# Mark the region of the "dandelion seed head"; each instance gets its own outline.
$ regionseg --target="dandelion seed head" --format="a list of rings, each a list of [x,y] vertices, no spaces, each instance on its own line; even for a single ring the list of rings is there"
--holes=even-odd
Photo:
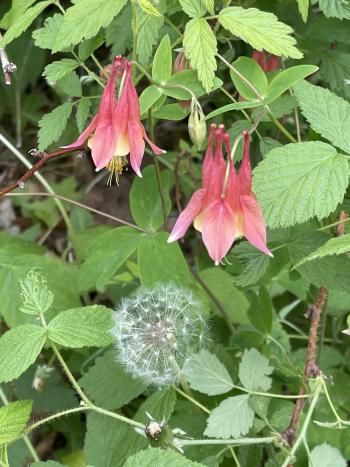
[[[124,366],[127,372],[147,382],[161,386],[170,383],[177,383],[186,362],[205,345],[207,325],[201,314],[203,307],[202,302],[195,298],[190,290],[171,284],[160,283],[152,289],[139,288],[134,295],[125,298],[115,312],[114,319],[115,324],[112,330],[118,352],[118,359]]]

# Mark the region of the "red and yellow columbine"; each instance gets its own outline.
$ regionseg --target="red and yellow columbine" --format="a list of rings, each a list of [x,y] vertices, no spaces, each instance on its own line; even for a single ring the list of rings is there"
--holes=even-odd
[[[231,160],[226,165],[223,155],[222,147],[224,142],[229,159],[231,154],[228,134],[224,132],[223,126],[211,125],[208,148],[202,165],[202,188],[195,191],[187,207],[180,215],[169,237],[168,242],[172,242],[182,237],[193,221],[195,228],[201,232],[204,243],[210,256],[217,266],[228,251],[237,237],[245,236],[250,243],[263,252],[271,256],[271,252],[266,245],[266,230],[262,212],[255,195],[252,191],[252,174],[249,156],[250,138],[248,132],[243,132],[244,142],[244,151],[243,160],[239,172],[237,173]],[[213,140],[215,136],[215,154],[213,154]]]
[[[97,171],[105,168],[111,172],[109,184],[114,174],[117,182],[119,176],[128,163],[126,157],[130,152],[130,164],[138,176],[142,176],[140,168],[145,149],[145,139],[155,154],[162,154],[166,152],[158,147],[149,139],[141,122],[140,109],[137,93],[131,77],[132,63],[124,59],[120,56],[116,56],[111,73],[101,99],[98,112],[91,122],[74,143],[64,147],[72,148],[79,147],[89,138],[88,145],[91,149],[92,157]],[[118,101],[115,95],[115,80],[117,71],[124,67]]]

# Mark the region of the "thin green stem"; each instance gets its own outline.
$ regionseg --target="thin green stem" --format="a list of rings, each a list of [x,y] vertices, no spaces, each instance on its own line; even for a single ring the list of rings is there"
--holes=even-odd
[[[131,6],[132,14],[131,25],[132,29],[133,41],[132,59],[135,63],[136,62],[137,56],[138,36],[138,35],[137,12],[136,7],[134,0],[131,0]]]
[[[103,89],[105,86],[103,82],[93,71],[89,69],[83,61],[79,59],[78,55],[75,53],[73,49],[71,49],[71,52],[74,57],[79,63],[80,66],[87,72],[89,76],[95,80]]]
[[[298,142],[297,139],[294,138],[283,125],[281,125],[279,121],[274,117],[272,113],[268,110],[266,113],[266,114],[270,119],[273,124],[285,135],[287,139],[293,143],[297,143]]]
[[[78,407],[62,411],[52,415],[44,418],[28,426],[25,432],[27,434],[48,423],[62,417],[70,415],[74,415],[74,414],[87,411],[92,410],[91,407],[87,406],[80,406],[82,407]]]
[[[99,61],[93,53],[90,56],[91,58],[98,68],[103,76],[107,79],[109,78],[109,76],[106,71],[100,63]]]
[[[60,200],[55,198],[56,194],[54,190],[53,190],[51,186],[41,174],[37,170],[34,175],[46,190],[49,193],[54,197],[54,201],[56,204],[67,226],[68,230],[72,232],[73,228],[66,211],[63,205]],[[21,152],[2,134],[0,132],[0,140],[25,166],[30,170],[33,166]]]
[[[24,434],[23,437],[24,442],[30,454],[35,462],[39,462],[41,460],[40,459],[30,439],[27,435],[28,434]],[[6,406],[10,403],[9,402],[1,386],[0,387],[0,398],[5,407]]]
[[[267,397],[283,399],[304,399],[311,398],[313,394],[295,395],[287,395],[271,393],[264,392],[252,391],[243,387],[233,385],[232,388],[252,395]]]
[[[317,231],[321,231],[326,230],[328,229],[350,221],[350,217],[346,217],[348,218],[329,224],[318,229],[317,230]]]
[[[325,380],[322,380],[324,393],[328,402],[329,406],[330,406],[331,410],[336,418],[336,421],[340,427],[342,426],[344,422],[340,416],[338,414],[330,397],[327,386]],[[350,422],[345,422],[346,425],[350,424],[348,423]]]
[[[211,412],[208,408],[203,405],[191,396],[176,386],[174,386],[175,391],[177,392],[192,403],[199,408],[204,412],[208,414],[212,413]]]
[[[232,448],[230,445],[229,450],[236,464],[236,467],[241,467],[241,465],[237,456],[233,448],[233,446]]]
[[[313,413],[317,404],[323,385],[322,378],[318,377],[316,384],[316,389],[314,393],[308,410],[306,414],[305,419],[299,434],[289,454],[281,467],[288,467],[295,455],[300,445],[303,441],[303,439],[306,439],[306,434],[310,423],[312,418]]]
[[[123,416],[105,409],[99,407],[92,404],[91,409],[96,412],[110,417],[115,419],[126,423],[132,426],[139,428],[143,430],[145,429],[145,425],[136,421]]]
[[[201,440],[191,439],[185,439],[177,440],[181,446],[189,446],[210,445],[222,445],[237,446],[246,445],[265,444],[269,444],[274,442],[278,438],[274,437],[263,437],[261,438],[253,438],[231,439],[205,439]]]

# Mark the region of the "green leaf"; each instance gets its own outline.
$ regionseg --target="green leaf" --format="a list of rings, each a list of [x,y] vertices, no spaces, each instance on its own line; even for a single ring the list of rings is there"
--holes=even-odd
[[[170,40],[169,36],[165,35],[162,39],[158,47],[153,59],[152,70],[152,77],[154,81],[161,84],[165,84],[170,77],[172,73],[172,52]]]
[[[31,467],[66,467],[66,465],[64,465],[58,462],[51,460],[45,461],[47,462],[42,461],[31,463]]]
[[[253,425],[254,417],[254,412],[249,405],[249,395],[241,395],[239,396],[231,397],[220,403],[218,407],[212,410],[207,422],[207,426],[205,430],[204,435],[209,437],[226,439],[231,437],[236,438],[247,434]]]
[[[256,100],[258,101],[246,101],[229,104],[225,105],[214,111],[213,111],[206,115],[206,120],[210,119],[222,114],[223,113],[230,112],[233,110],[239,110],[258,107],[262,105],[261,101]]]
[[[250,391],[267,391],[271,388],[272,380],[268,375],[272,374],[273,368],[269,364],[268,360],[259,352],[254,348],[249,350],[245,349],[239,368],[239,378],[243,386]]]
[[[5,406],[0,408],[0,445],[9,443],[13,441],[17,438],[21,436],[25,428],[30,416],[32,405],[32,401],[28,400],[24,400],[20,401],[16,401]]]
[[[159,228],[164,222],[160,197],[157,182],[155,169],[152,165],[144,169],[142,178],[135,178],[130,193],[130,207],[133,218],[138,225],[147,229],[155,230]],[[171,202],[169,194],[172,184],[172,175],[170,171],[166,170],[161,172],[161,178],[167,215],[169,214],[171,206]]]
[[[129,1],[118,15],[118,16],[114,18],[110,25],[109,25],[105,31],[106,39],[106,44],[109,48],[111,45],[110,56],[112,60],[116,55],[124,55],[128,47],[130,50],[132,47],[132,28],[130,27],[132,14],[131,9],[131,5]]]
[[[212,15],[214,15],[215,8],[215,4],[214,0],[202,0],[202,1],[206,8],[208,12]]]
[[[259,144],[260,151],[263,157],[264,157],[273,149],[282,145],[280,142],[275,140],[275,139],[268,137],[262,137]]]
[[[185,32],[183,42],[185,54],[190,61],[191,67],[197,70],[198,73],[198,77],[206,91],[208,92],[212,89],[215,74],[214,73],[217,67],[215,57],[217,50],[217,44],[215,36],[212,30],[204,18],[194,18],[186,24]]]
[[[223,394],[233,389],[233,382],[226,368],[215,355],[204,349],[202,349],[199,353],[193,356],[185,367],[184,374],[188,382],[193,389],[208,395],[216,395]]]
[[[20,309],[21,312],[35,315],[46,312],[51,306],[53,302],[54,296],[48,287],[45,277],[37,270],[33,269],[28,272],[24,279],[20,281],[21,297],[22,295],[23,304]]]
[[[80,80],[76,72],[74,71],[66,75],[57,81],[56,85],[59,91],[61,91],[65,94],[70,97],[81,97],[82,95],[82,88]],[[78,105],[78,107],[81,101],[82,100],[79,100]]]
[[[45,8],[54,2],[54,0],[46,0],[38,3],[21,14],[16,20],[10,27],[0,41],[0,48],[3,48],[11,42],[16,38],[20,36],[23,32],[27,30],[32,23],[40,14]]]
[[[268,86],[268,82],[265,74],[261,67],[255,61],[250,58],[246,57],[239,57],[232,65],[242,76],[248,80],[259,94],[263,97],[266,93]],[[239,94],[245,98],[249,100],[257,100],[257,93],[252,90],[250,86],[247,85],[245,81],[241,79],[239,75],[230,68],[230,75],[233,82]]]
[[[263,209],[266,223],[271,227],[286,227],[303,222],[315,216],[320,220],[335,210],[338,204],[342,201],[348,184],[349,172],[348,163],[345,157],[339,153],[330,145],[318,141],[312,142],[289,144],[272,150],[260,164],[254,169],[254,190]]]
[[[238,290],[233,283],[232,276],[222,269],[216,267],[212,267],[201,271],[200,276],[203,281],[212,292],[216,298],[224,308],[227,314],[232,321],[238,323],[247,324],[249,321],[247,317],[247,311],[249,307],[249,303],[244,293]],[[235,308],[232,307],[232,303],[235,303]],[[215,303],[212,304],[215,308]]]
[[[80,379],[79,383],[89,397],[98,405],[110,410],[118,409],[127,404],[132,400],[140,395],[145,390],[147,386],[143,381],[136,379],[132,376],[126,373],[123,367],[117,360],[115,351],[108,351],[101,357],[96,358],[94,366],[90,367],[88,372]]]
[[[168,87],[162,89],[163,94],[181,100],[186,100],[191,99],[192,95],[186,90],[181,88],[177,88],[176,85],[183,86],[190,89],[196,96],[196,97],[200,97],[207,93],[203,87],[199,82],[197,72],[194,70],[184,70],[176,73],[172,75],[166,83]],[[210,91],[210,92],[219,88],[224,83],[219,78],[215,77],[213,82],[213,86]]]
[[[306,77],[317,71],[318,67],[311,65],[299,65],[297,66],[291,67],[278,73],[272,80],[269,85],[267,93],[265,97],[265,102],[269,104],[276,99],[292,86]]]
[[[294,270],[306,262],[315,260],[327,256],[344,254],[350,252],[350,233],[339,237],[332,238],[319,248],[303,259],[296,264],[293,268]]]
[[[80,308],[64,311],[58,314],[48,325],[48,336],[50,340],[65,347],[72,348],[91,347],[95,346],[99,347],[108,345],[113,341],[110,331],[112,327],[112,311],[101,305],[93,305]]]
[[[143,237],[138,247],[138,260],[141,284],[146,287],[151,287],[160,282],[166,282],[168,281],[177,282],[185,286],[189,285],[193,282],[187,265],[178,243],[167,243],[168,234],[164,232],[159,232],[152,235],[148,235]]]
[[[346,19],[350,19],[350,3],[346,0],[319,0],[319,6],[322,11],[326,17],[333,18]]]
[[[311,84],[305,81],[294,86],[294,91],[303,114],[314,130],[330,141],[334,145],[350,153],[350,141],[349,137],[350,131],[350,104],[340,97],[328,90]]]
[[[206,12],[207,9],[204,0],[179,0],[182,9],[188,16],[193,17],[198,17],[203,16]]]
[[[49,81],[56,81],[62,78],[74,70],[79,66],[79,62],[75,59],[63,58],[63,59],[51,63],[46,66],[44,70],[43,75]]]
[[[311,453],[311,457],[312,465],[309,461],[309,467],[315,466],[320,467],[346,467],[347,463],[341,453],[339,449],[328,444],[328,443],[324,443],[317,446],[312,449]]]
[[[79,274],[77,282],[77,286],[80,291],[86,291],[94,288],[103,289],[108,283],[121,266],[130,256],[135,250],[143,237],[143,234],[136,230],[129,227],[120,227],[105,232],[100,235],[91,243],[89,255],[87,259],[80,268]]]
[[[63,14],[56,13],[51,17],[46,18],[45,22],[43,27],[32,32],[32,38],[33,36],[35,46],[39,47],[43,49],[52,49],[54,45],[56,38],[63,23]]]
[[[246,287],[257,283],[261,277],[265,274],[272,258],[258,250],[247,242],[241,242],[232,250],[232,254],[238,258],[243,265],[243,268],[238,276],[234,277],[234,284],[240,287]]]
[[[218,19],[223,27],[249,44],[255,49],[260,50],[264,49],[269,52],[276,55],[289,57],[297,59],[304,56],[295,46],[296,40],[290,35],[293,31],[291,27],[279,21],[274,14],[261,11],[255,8],[227,7],[219,12]]]
[[[84,61],[97,49],[104,43],[104,34],[100,32],[96,36],[89,39],[87,39],[79,44],[79,50],[78,55],[80,60]]]
[[[39,122],[40,129],[38,133],[38,146],[40,151],[44,151],[48,146],[59,139],[63,132],[67,124],[69,118],[71,114],[73,106],[71,102],[65,102],[65,103],[57,107],[51,112],[44,115]]]
[[[147,14],[152,15],[157,17],[161,17],[162,16],[161,14],[154,6],[151,2],[151,0],[139,0],[139,4],[142,10],[146,12]]]
[[[77,106],[76,119],[78,130],[80,134],[84,129],[88,118],[90,113],[91,101],[89,98],[83,97],[79,102]]]
[[[317,286],[322,287],[327,286],[328,289],[332,289],[343,292],[350,293],[350,259],[344,254],[339,256],[326,256],[311,262],[307,262],[298,267],[298,271],[302,277]],[[331,237],[323,232],[313,232],[304,235],[293,240],[288,246],[289,255],[293,265],[295,265],[324,244]]]
[[[1,19],[0,24],[0,28],[9,29],[9,27],[13,25],[25,12],[36,0],[12,0],[10,10],[7,11]]]
[[[151,85],[144,89],[139,98],[140,110],[141,115],[147,112],[163,94],[161,89],[154,85]]]
[[[332,90],[339,90],[344,91],[345,83],[346,83],[350,73],[350,55],[333,49],[322,49],[320,53],[321,62],[320,67],[320,74],[325,81],[329,83]]]
[[[305,24],[307,21],[309,8],[310,4],[310,0],[297,0],[298,4],[298,8],[304,22]]]
[[[148,64],[152,55],[153,47],[158,41],[161,27],[164,21],[163,17],[158,17],[153,15],[149,15],[139,8],[137,10],[137,18],[138,24],[142,25],[139,30],[138,34],[137,49],[137,55],[139,60],[141,64],[146,65]]]
[[[165,105],[158,110],[156,110],[151,114],[156,118],[168,120],[173,120],[175,121],[184,119],[189,113],[189,110],[183,108],[177,103],[171,103],[173,104],[169,104]]]
[[[1,336],[0,341],[0,382],[8,382],[19,377],[32,363],[34,363],[42,348],[46,340],[46,330],[42,327],[30,324],[26,324],[11,329]]]
[[[143,450],[132,456],[128,458],[123,467],[152,467],[156,466],[181,467],[205,467],[204,465],[187,459],[182,455],[176,452],[162,449],[158,448],[147,448],[149,449]]]
[[[77,2],[66,10],[63,23],[61,27],[53,48],[53,52],[59,51],[76,44],[80,43],[82,39],[88,39],[95,36],[102,27],[107,27],[115,16],[116,17],[128,0],[85,0]]]
[[[0,447],[0,466],[3,467],[9,467],[9,462],[7,450],[7,445],[5,444],[1,444]]]

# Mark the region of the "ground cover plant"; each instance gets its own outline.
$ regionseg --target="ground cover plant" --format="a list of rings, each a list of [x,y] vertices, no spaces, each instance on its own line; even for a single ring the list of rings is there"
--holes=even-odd
[[[121,466],[242,467],[346,467],[350,459],[350,369],[349,365],[350,307],[349,161],[350,155],[350,1],[340,0],[2,0],[0,7],[0,56],[2,67],[0,100],[0,466],[113,467]]]

